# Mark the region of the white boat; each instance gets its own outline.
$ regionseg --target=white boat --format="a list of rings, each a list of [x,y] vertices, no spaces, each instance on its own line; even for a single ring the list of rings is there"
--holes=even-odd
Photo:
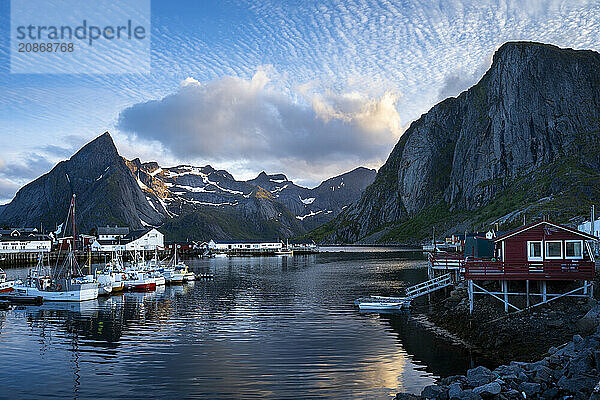
[[[214,256],[216,258],[227,258],[228,256],[228,254],[224,253],[215,253]]]
[[[76,197],[73,193],[72,201],[69,210],[67,222],[72,215],[73,227],[73,240],[72,245],[60,268],[57,265],[52,274],[46,272],[43,263],[43,256],[39,256],[37,268],[30,272],[25,282],[14,285],[14,291],[16,295],[30,297],[41,297],[45,301],[84,301],[98,298],[98,283],[92,279],[82,276],[81,270],[78,265],[74,254],[75,246],[75,201]]]
[[[183,282],[184,278],[184,274],[175,270],[175,268],[171,267],[167,267],[162,269],[162,273],[167,283],[172,284],[179,284]]]
[[[115,279],[111,273],[107,271],[101,271],[96,273],[96,280],[98,284],[99,290],[99,295],[108,295],[112,293],[115,281]]]
[[[66,280],[62,280],[53,281],[51,285],[44,288],[40,287],[38,280],[33,280],[28,283],[30,284],[14,285],[14,291],[16,295],[31,297],[42,297],[44,301],[84,301],[97,299],[99,290],[96,283],[79,283]]]
[[[373,296],[369,296],[371,297],[362,298],[355,301],[355,303],[359,308],[361,310],[368,311],[391,310],[399,310],[406,309],[410,307],[410,299],[405,297],[395,297]]]
[[[276,251],[274,254],[277,256],[293,256],[293,251],[291,250],[279,250],[281,251]]]

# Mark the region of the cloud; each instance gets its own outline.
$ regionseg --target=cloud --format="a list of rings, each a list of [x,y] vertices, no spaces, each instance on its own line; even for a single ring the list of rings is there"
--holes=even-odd
[[[216,80],[201,83],[192,78],[185,79],[176,92],[161,99],[133,105],[120,112],[118,127],[121,131],[132,133],[141,139],[156,141],[172,151],[175,156],[186,159],[194,158],[212,161],[243,162],[255,165],[257,170],[269,165],[291,174],[302,174],[296,167],[307,163],[317,168],[327,165],[339,165],[340,171],[351,165],[381,163],[402,133],[400,118],[396,109],[397,95],[388,91],[378,98],[369,97],[358,92],[338,93],[331,91],[321,94],[302,88],[291,96],[269,77],[277,73],[270,68],[259,68],[250,80],[228,75]]]
[[[438,94],[438,100],[442,100],[449,97],[455,97],[477,83],[491,66],[493,58],[491,53],[482,64],[472,70],[468,70],[464,68],[459,68],[446,75],[440,88]]]
[[[9,202],[13,198],[15,194],[18,190],[20,186],[14,182],[4,179],[0,178],[0,205]]]
[[[49,160],[46,156],[34,153],[29,153],[25,155],[24,159],[16,162],[7,163],[3,160],[0,164],[0,176],[16,181],[21,180],[30,180],[38,177],[47,172],[53,167],[54,163]]]

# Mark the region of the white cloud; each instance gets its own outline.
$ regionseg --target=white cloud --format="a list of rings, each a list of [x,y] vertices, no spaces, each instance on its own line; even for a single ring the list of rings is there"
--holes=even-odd
[[[307,168],[321,170],[321,178],[328,178],[323,173],[332,169],[341,172],[358,165],[380,165],[402,133],[400,118],[396,109],[397,95],[388,91],[378,98],[369,97],[356,91],[339,94],[330,91],[323,95],[308,91],[306,87],[300,87],[296,96],[289,96],[271,76],[281,77],[271,67],[260,67],[250,80],[229,76],[203,83],[191,78],[185,79],[176,92],[159,100],[136,104],[124,110],[119,117],[119,130],[135,134],[140,139],[160,142],[162,146],[171,150],[176,157],[202,159],[211,162],[234,162],[254,166],[258,170],[266,168],[282,171],[294,176],[303,176]]]

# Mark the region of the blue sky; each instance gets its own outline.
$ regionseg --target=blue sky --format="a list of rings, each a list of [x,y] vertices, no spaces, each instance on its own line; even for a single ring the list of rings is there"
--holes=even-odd
[[[152,44],[150,74],[90,75],[10,74],[9,61],[10,5],[3,0],[0,7],[0,202],[8,201],[19,187],[43,173],[91,139],[109,130],[123,156],[172,165],[181,163],[208,164],[231,171],[238,179],[249,179],[261,171],[285,173],[295,181],[309,185],[360,165],[379,168],[409,123],[447,96],[456,95],[476,82],[490,65],[492,52],[508,40],[532,40],[581,49],[600,50],[600,4],[596,1],[323,1],[151,1]]]

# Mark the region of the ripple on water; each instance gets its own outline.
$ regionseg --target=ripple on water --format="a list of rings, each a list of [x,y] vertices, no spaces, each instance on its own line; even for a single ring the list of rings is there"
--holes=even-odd
[[[307,257],[192,260],[192,267],[215,274],[215,280],[165,288],[153,293],[126,293],[81,304],[45,304],[40,307],[27,306],[0,312],[0,361],[5,367],[0,374],[0,388],[15,398],[76,397],[113,398],[237,398],[242,397],[293,398],[341,397],[350,398],[389,398],[398,391],[418,391],[441,375],[458,373],[470,365],[468,355],[437,340],[411,323],[407,316],[360,314],[352,306],[353,299],[368,294],[397,294],[401,288],[425,278],[422,259],[399,252],[382,252],[375,253],[330,253]]]

